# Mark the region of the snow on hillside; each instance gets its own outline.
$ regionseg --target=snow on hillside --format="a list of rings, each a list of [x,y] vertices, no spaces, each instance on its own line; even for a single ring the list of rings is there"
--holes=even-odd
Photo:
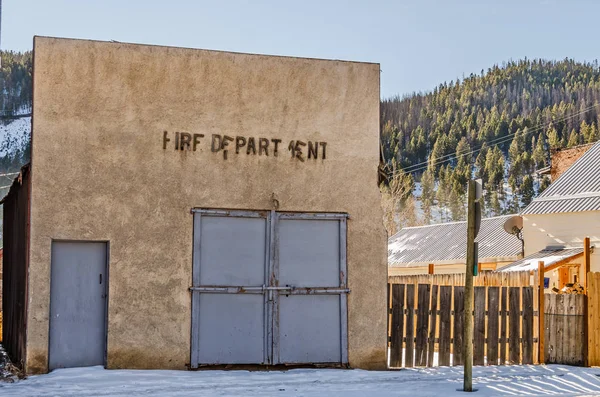
[[[23,117],[21,118],[5,120],[0,123],[0,157],[5,156],[7,153],[16,151],[16,149],[22,149],[25,147],[31,136],[31,117]]]

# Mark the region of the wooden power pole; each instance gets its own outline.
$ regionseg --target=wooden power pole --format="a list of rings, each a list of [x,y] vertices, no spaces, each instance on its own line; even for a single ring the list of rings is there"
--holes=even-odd
[[[475,273],[477,261],[477,247],[475,241],[478,232],[481,219],[480,205],[476,202],[481,196],[481,180],[476,181],[470,180],[468,184],[468,199],[467,204],[468,208],[467,219],[467,239],[466,262],[465,276],[463,337],[464,349],[463,353],[464,361],[464,380],[463,391],[468,392],[473,392],[472,381],[473,347],[473,327],[474,291],[473,278]]]

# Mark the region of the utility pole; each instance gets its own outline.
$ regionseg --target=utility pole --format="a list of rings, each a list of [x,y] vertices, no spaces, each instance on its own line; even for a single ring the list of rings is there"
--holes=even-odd
[[[481,180],[474,181],[470,179],[468,184],[467,219],[467,250],[465,278],[464,307],[464,322],[463,337],[464,349],[463,353],[464,361],[464,378],[463,391],[468,392],[473,392],[472,381],[473,347],[473,329],[474,291],[473,278],[476,273],[476,267],[478,259],[477,247],[475,240],[478,233],[481,220],[481,212],[480,205],[477,201],[482,196],[482,189]]]

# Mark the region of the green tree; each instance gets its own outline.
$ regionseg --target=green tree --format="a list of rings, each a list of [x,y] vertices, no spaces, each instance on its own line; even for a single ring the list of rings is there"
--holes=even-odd
[[[574,128],[570,133],[567,145],[567,147],[574,147],[579,145],[580,143],[580,137],[576,130]],[[586,131],[587,133],[587,129],[586,127]]]
[[[533,154],[533,160],[536,166],[536,169],[541,169],[547,165],[545,145],[545,141],[543,133],[540,133],[537,140]]]
[[[435,193],[434,187],[435,181],[434,175],[432,170],[428,169],[423,175],[421,179],[421,203],[423,212],[424,222],[427,224],[431,223],[432,219],[431,208],[434,205]]]
[[[491,215],[493,216],[497,216],[502,214],[502,210],[499,198],[499,195],[497,191],[493,191],[491,195],[491,205],[490,203],[491,209]]]
[[[520,188],[521,191],[521,195],[523,206],[526,206],[531,203],[532,200],[535,194],[534,189],[533,183],[533,179],[530,175],[526,175],[523,179],[523,181]]]
[[[560,137],[554,126],[550,126],[550,127],[547,132],[546,136],[548,137],[548,144],[549,144],[551,148],[558,148],[562,147],[562,142]]]
[[[540,185],[538,191],[538,195],[542,193],[550,184],[551,183],[550,179],[546,176],[545,175],[540,183]]]

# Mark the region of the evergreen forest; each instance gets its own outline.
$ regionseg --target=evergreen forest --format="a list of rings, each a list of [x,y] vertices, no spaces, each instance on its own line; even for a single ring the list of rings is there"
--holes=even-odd
[[[554,61],[525,59],[494,66],[477,74],[441,84],[431,92],[410,94],[381,100],[381,148],[386,180],[382,185],[388,232],[392,233],[402,227],[434,223],[465,220],[466,189],[468,179],[472,177],[481,178],[484,186],[484,216],[518,213],[550,184],[548,177],[540,177],[537,171],[550,165],[550,154],[553,149],[567,148],[596,142],[599,138],[600,69],[597,62],[582,63],[569,59]]]

